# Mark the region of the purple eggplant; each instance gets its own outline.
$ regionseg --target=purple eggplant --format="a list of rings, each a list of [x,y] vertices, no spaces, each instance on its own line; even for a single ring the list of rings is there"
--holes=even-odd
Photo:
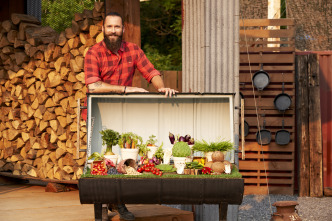
[[[149,163],[153,163],[155,162],[151,159],[150,158]]]
[[[188,134],[183,138],[185,138],[185,142],[189,142],[189,141],[191,138],[192,137]]]
[[[174,144],[175,140],[175,138],[174,134],[173,134],[169,132],[169,137],[171,144]]]
[[[186,142],[185,139],[185,137],[181,136],[179,138],[179,142]]]
[[[190,138],[188,142],[188,145],[193,145],[195,143],[194,138]]]

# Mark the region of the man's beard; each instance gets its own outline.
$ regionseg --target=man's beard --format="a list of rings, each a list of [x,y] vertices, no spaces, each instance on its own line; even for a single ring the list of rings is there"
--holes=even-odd
[[[120,35],[113,34],[109,35],[106,35],[104,31],[104,41],[106,45],[106,47],[114,53],[118,53],[117,52],[120,48],[122,40],[122,34]],[[109,36],[117,36],[116,40],[115,41],[111,41],[108,37]]]

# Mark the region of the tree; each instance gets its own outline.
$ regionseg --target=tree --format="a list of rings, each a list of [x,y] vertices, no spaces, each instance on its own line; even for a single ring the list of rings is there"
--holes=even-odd
[[[71,21],[73,20],[75,13],[81,13],[85,9],[93,9],[94,5],[94,0],[42,0],[42,26],[49,26],[58,32],[64,31],[66,28],[71,26]]]
[[[150,61],[154,64],[157,69],[162,70],[182,70],[182,29],[181,0],[166,0],[160,1],[152,0],[150,1],[141,2],[141,31],[142,47]]]

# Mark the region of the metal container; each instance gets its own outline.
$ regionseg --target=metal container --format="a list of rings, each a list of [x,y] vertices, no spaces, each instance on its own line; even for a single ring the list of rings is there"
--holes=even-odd
[[[142,137],[144,143],[152,134],[157,137],[159,146],[163,142],[163,148],[168,148],[172,147],[168,137],[170,131],[175,134],[184,135],[189,134],[196,140],[216,141],[218,139],[228,140],[234,143],[234,113],[233,94],[210,94],[192,93],[178,94],[172,98],[166,97],[162,94],[153,93],[145,94],[139,93],[122,95],[116,94],[88,94],[88,117],[87,121],[88,135],[88,151],[87,156],[94,152],[102,152],[103,147],[101,137],[99,131],[106,129],[112,129],[120,133],[129,132],[135,133]],[[229,152],[225,158],[234,163],[234,152]],[[112,147],[114,153],[120,155],[120,147],[117,145]]]

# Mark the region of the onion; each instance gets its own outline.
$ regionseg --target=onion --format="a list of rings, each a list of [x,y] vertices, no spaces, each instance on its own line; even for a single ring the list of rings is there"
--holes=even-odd
[[[150,158],[149,163],[153,163],[155,162],[151,159]]]

